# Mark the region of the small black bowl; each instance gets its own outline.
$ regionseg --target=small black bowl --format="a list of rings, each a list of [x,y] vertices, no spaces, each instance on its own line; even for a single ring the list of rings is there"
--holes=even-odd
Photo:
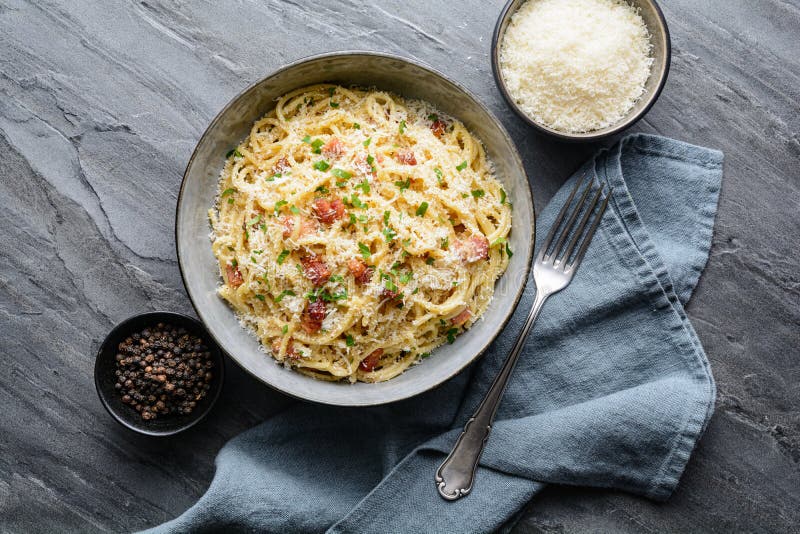
[[[153,436],[167,436],[176,434],[193,426],[207,415],[219,397],[224,380],[224,361],[220,349],[199,321],[182,314],[170,312],[148,312],[130,317],[113,328],[99,348],[96,358],[94,374],[96,388],[102,404],[115,420],[125,427],[138,433]],[[200,337],[208,348],[214,363],[213,376],[208,394],[198,402],[194,410],[189,415],[173,415],[163,416],[147,421],[143,420],[135,409],[122,402],[120,393],[115,389],[116,377],[116,357],[118,345],[132,334],[157,324],[162,323],[185,328],[189,333]]]

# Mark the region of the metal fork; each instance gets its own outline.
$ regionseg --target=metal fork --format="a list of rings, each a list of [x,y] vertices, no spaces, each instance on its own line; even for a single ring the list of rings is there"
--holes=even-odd
[[[475,413],[467,422],[454,447],[435,474],[438,491],[444,499],[452,501],[467,495],[472,489],[477,466],[492,427],[493,421],[510,376],[514,368],[528,333],[539,314],[547,298],[563,289],[570,283],[582,260],[607,206],[611,190],[604,195],[604,186],[596,187],[591,179],[573,208],[573,201],[584,180],[583,176],[576,184],[558,215],[537,256],[533,268],[534,280],[537,290],[533,304],[525,324],[510,354]],[[592,220],[587,230],[587,223]],[[566,224],[562,224],[567,216]]]

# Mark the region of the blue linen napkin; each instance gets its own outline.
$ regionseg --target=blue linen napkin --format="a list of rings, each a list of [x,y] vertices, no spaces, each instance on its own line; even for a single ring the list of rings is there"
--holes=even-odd
[[[661,137],[640,134],[626,137],[611,149],[601,151],[575,174],[588,173],[614,187],[612,199],[585,258],[571,285],[548,301],[532,331],[504,397],[471,494],[455,503],[442,500],[435,489],[434,473],[501,366],[525,320],[536,288],[531,279],[509,326],[478,363],[444,385],[418,397],[383,407],[346,409],[300,403],[230,441],[216,457],[216,475],[206,494],[183,515],[152,532],[225,531],[431,532],[444,531],[485,532],[508,526],[525,504],[548,483],[617,488],[662,501],[670,495],[713,411],[715,387],[705,354],[684,310],[708,257],[722,173],[722,153]],[[566,183],[542,213],[537,223],[537,244],[541,242],[574,183],[576,176]]]

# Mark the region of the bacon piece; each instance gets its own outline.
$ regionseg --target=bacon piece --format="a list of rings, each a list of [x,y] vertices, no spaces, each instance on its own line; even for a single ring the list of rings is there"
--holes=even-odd
[[[416,165],[417,163],[414,152],[408,149],[404,149],[399,151],[395,155],[395,159],[399,162],[408,165]]]
[[[229,285],[234,288],[236,288],[242,285],[244,281],[241,273],[238,268],[231,265],[226,265],[226,272],[228,284]]]
[[[357,284],[362,284],[362,285],[370,282],[373,273],[373,269],[367,266],[367,265],[361,258],[353,258],[348,261],[347,266],[349,270],[354,277]]]
[[[434,135],[439,138],[445,133],[447,125],[444,121],[437,119],[431,124],[431,130]]]
[[[276,163],[273,167],[271,171],[273,174],[282,173],[291,168],[288,160],[286,156],[282,156]]]
[[[399,290],[391,290],[385,287],[381,290],[381,291],[380,295],[382,299],[387,299],[392,300],[399,296],[400,294]]]
[[[286,352],[285,356],[291,359],[299,359],[300,356],[295,349],[294,346],[293,340],[290,338],[287,344]],[[283,338],[277,337],[272,340],[272,351],[275,356],[279,353],[282,339]]]
[[[480,235],[470,237],[464,240],[459,240],[456,244],[457,250],[463,261],[467,263],[472,263],[481,260],[488,259],[489,241],[485,236]]]
[[[301,258],[301,262],[304,276],[310,280],[314,286],[320,286],[325,284],[329,279],[332,273],[324,261],[317,256],[312,254]]]
[[[469,308],[465,308],[465,309],[455,316],[450,319],[451,324],[454,326],[460,326],[464,324],[472,317],[472,313]]]
[[[283,227],[283,231],[282,235],[284,239],[289,238],[293,232],[296,218],[300,220],[299,238],[309,234],[318,230],[318,224],[316,220],[300,215],[297,216],[281,216],[280,221]]]
[[[323,223],[330,224],[336,220],[341,219],[345,216],[346,210],[344,204],[340,198],[336,197],[330,198],[326,197],[322,197],[315,200],[313,208],[317,218]]]
[[[322,148],[322,152],[325,157],[336,159],[343,154],[345,150],[345,146],[337,137],[332,137]]]
[[[301,322],[302,328],[309,334],[319,331],[326,316],[326,303],[320,299],[313,302],[309,302],[305,310],[302,315]]]
[[[384,352],[383,348],[379,348],[372,352],[365,358],[359,363],[359,368],[364,371],[369,372],[373,371],[377,365],[380,359]]]

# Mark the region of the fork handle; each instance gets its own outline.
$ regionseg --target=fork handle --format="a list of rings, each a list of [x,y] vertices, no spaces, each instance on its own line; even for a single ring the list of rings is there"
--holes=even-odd
[[[468,494],[472,489],[477,467],[485,445],[490,433],[493,421],[510,376],[515,366],[528,333],[538,316],[543,304],[549,295],[537,290],[537,293],[525,324],[512,350],[476,411],[466,424],[451,452],[437,470],[435,477],[439,494],[446,500],[454,501]]]

